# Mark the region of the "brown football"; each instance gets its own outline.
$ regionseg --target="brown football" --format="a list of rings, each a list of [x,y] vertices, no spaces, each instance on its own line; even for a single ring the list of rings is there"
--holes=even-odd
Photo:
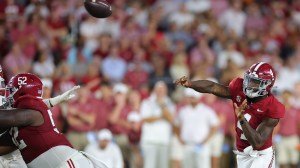
[[[112,9],[111,4],[110,4],[105,0],[85,0],[84,3],[85,8],[90,15],[97,18],[105,18],[109,17],[112,13]]]

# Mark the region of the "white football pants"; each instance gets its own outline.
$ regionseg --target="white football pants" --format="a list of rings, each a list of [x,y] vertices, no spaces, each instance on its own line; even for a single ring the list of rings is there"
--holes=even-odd
[[[8,154],[1,156],[0,157],[0,168],[27,168],[27,166],[23,159],[19,150],[16,150]]]
[[[275,152],[272,147],[268,148],[264,150],[260,151],[253,150],[252,146],[250,146],[244,149],[244,152],[234,151],[235,154],[237,154],[237,164],[238,168],[275,168]]]

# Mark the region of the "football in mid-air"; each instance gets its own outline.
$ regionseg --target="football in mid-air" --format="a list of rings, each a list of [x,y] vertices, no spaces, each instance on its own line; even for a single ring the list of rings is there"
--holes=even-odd
[[[85,0],[84,3],[85,8],[90,15],[97,18],[105,18],[109,17],[112,13],[112,8],[110,4],[105,0]]]

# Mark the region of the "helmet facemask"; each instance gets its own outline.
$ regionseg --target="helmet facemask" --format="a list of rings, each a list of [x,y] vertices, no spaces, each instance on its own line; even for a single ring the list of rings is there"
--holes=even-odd
[[[272,82],[272,80],[270,79],[267,80],[258,78],[253,75],[249,74],[246,73],[244,77],[243,84],[243,91],[246,96],[250,98],[252,98],[264,96],[268,94],[267,88]]]
[[[5,86],[5,82],[4,80],[0,75],[0,106],[3,106],[5,109],[10,108],[12,107],[12,103],[11,102],[13,101],[9,100],[10,91],[9,93],[9,91],[6,85]]]
[[[8,93],[8,97],[7,95],[6,98],[7,103],[5,104],[8,104],[8,107],[12,107],[13,103],[14,105],[15,100],[14,99],[14,95],[17,91],[18,89],[14,87],[6,87],[6,93]]]

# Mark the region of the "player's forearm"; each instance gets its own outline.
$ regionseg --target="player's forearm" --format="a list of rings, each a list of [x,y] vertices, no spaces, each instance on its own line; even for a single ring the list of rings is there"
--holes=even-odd
[[[241,124],[243,132],[248,141],[254,149],[258,149],[263,146],[264,142],[265,143],[263,138],[260,134],[260,133],[256,131],[256,130],[252,128],[246,120],[245,119],[243,124]]]
[[[229,92],[229,88],[223,85],[207,80],[198,80],[196,81],[191,81],[191,85],[189,87],[199,92],[204,93],[210,93],[220,97],[227,98],[231,98],[231,93]]]
[[[191,81],[191,85],[189,87],[199,92],[204,93],[212,93],[213,91],[212,89],[214,85],[214,82],[213,82],[206,80],[198,80],[196,81]]]

